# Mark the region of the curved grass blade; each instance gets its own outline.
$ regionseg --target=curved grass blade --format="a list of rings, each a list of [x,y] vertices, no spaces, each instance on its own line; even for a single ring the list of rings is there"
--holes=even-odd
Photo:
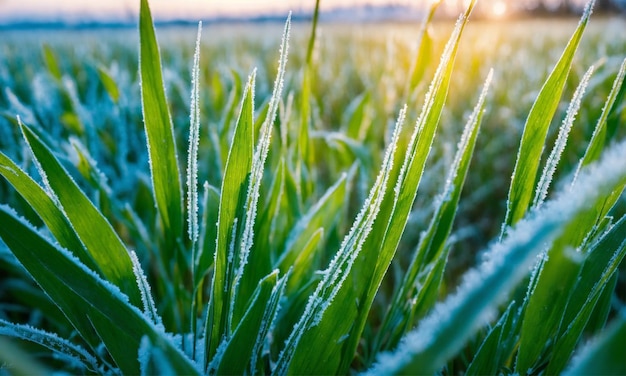
[[[113,78],[105,68],[99,65],[98,70],[98,75],[102,84],[112,101],[116,104],[118,104],[120,96],[120,90],[117,84]]]
[[[146,276],[142,269],[141,264],[135,252],[131,250],[131,260],[133,264],[133,271],[137,280],[137,284],[140,290],[143,307],[143,312],[146,318],[150,320],[152,324],[158,327],[163,328],[162,320],[157,311],[155,303],[151,293],[151,289]]]
[[[580,107],[582,98],[591,76],[594,70],[594,66],[591,66],[584,75],[576,89],[567,111],[566,115],[561,126],[554,146],[549,156],[538,184],[536,188],[535,197],[533,203],[533,207],[539,207],[543,202],[548,194],[548,190],[562,153],[566,146],[567,140],[577,113]]]
[[[142,336],[146,335],[161,348],[175,366],[176,374],[198,374],[193,364],[172,343],[170,338],[148,321],[138,309],[129,303],[126,296],[112,284],[104,280],[88,269],[69,253],[51,244],[37,233],[33,228],[4,207],[0,207],[0,236],[20,262],[40,286],[68,317],[79,331],[84,328],[84,320],[89,321],[93,328],[104,342],[105,346],[123,373],[130,374],[139,374],[139,364],[137,354]],[[81,321],[75,321],[77,315]]]
[[[36,343],[51,350],[58,359],[62,359],[68,363],[74,365],[76,369],[88,370],[95,373],[100,367],[95,357],[85,349],[53,333],[38,329],[29,325],[17,324],[0,319],[0,335],[4,336],[11,337]]]
[[[291,229],[286,241],[285,247],[280,257],[276,262],[276,266],[283,270],[287,271],[299,255],[306,243],[308,243],[313,233],[326,226],[332,226],[328,218],[336,218],[344,204],[346,193],[346,186],[349,179],[348,174],[343,174],[337,182],[327,190],[323,196],[315,203],[305,215],[301,217],[295,225]],[[350,177],[354,175],[354,169],[350,173]]]
[[[623,354],[623,342],[626,337],[626,310],[622,309],[613,323],[591,343],[584,348],[574,359],[570,366],[563,374],[564,376],[583,375],[622,375],[626,374],[626,365]]]
[[[170,251],[174,249],[177,239],[182,238],[183,219],[182,202],[182,190],[179,174],[178,160],[172,122],[165,94],[164,84],[162,77],[161,60],[150,10],[147,0],[141,0],[139,25],[140,37],[140,68],[142,105],[147,141],[154,198],[156,203],[164,230],[164,234]]]
[[[524,216],[530,203],[541,156],[544,146],[550,123],[557,109],[571,66],[574,56],[590,17],[595,0],[591,0],[587,5],[579,24],[558,62],[541,89],[531,109],[525,124],[513,174],[507,201],[507,211],[501,234],[501,240],[504,235],[508,226],[512,226]]]
[[[74,230],[81,240],[106,279],[119,287],[129,298],[132,304],[139,307],[141,303],[140,295],[133,272],[132,263],[128,251],[108,221],[80,189],[48,148],[26,125],[21,124],[22,133],[39,165],[41,174],[46,176],[44,180],[59,202],[65,215],[69,220]]]
[[[417,54],[413,61],[409,77],[410,77],[405,88],[405,97],[408,100],[419,84],[422,80],[428,64],[431,60],[431,53],[433,42],[431,34],[429,29],[437,9],[441,3],[441,1],[432,1],[428,12],[425,19],[421,24],[417,40],[418,47],[417,50]]]
[[[7,180],[38,214],[60,245],[69,250],[79,258],[86,266],[102,275],[103,275],[98,265],[94,260],[81,241],[61,210],[55,203],[53,199],[38,184],[10,159],[0,151],[0,174]]]
[[[440,370],[450,358],[460,350],[471,335],[491,317],[498,304],[528,273],[529,268],[541,250],[556,237],[576,231],[578,219],[595,215],[596,205],[602,205],[606,195],[626,183],[626,142],[606,152],[599,164],[593,166],[581,177],[577,191],[566,190],[527,219],[519,222],[504,241],[491,246],[483,263],[475,270],[468,272],[456,293],[437,306],[420,324],[417,328],[406,336],[395,352],[380,355],[378,364],[368,371],[369,375],[406,373],[421,374],[432,374]]]
[[[585,254],[576,254],[584,251],[586,242],[601,228],[609,211],[616,203],[626,186],[626,181],[617,184],[601,198],[597,204],[584,216],[573,218],[571,226],[572,230],[557,238],[546,254],[547,259],[542,267],[538,277],[537,285],[527,297],[527,302],[522,323],[520,341],[516,364],[516,371],[523,375],[529,371],[542,353],[542,348],[536,343],[545,343],[556,334],[562,322],[563,313],[566,308],[581,269],[581,259]],[[580,188],[577,181],[575,186],[569,189],[576,190]]]
[[[489,332],[476,353],[466,372],[467,375],[496,375],[501,371],[499,368],[507,354],[508,346],[504,342],[515,342],[516,336],[512,331],[513,323],[517,318],[517,314],[513,311],[517,308],[514,300],[507,308],[494,327]]]
[[[591,316],[596,305],[608,283],[626,254],[626,241],[623,236],[626,232],[626,215],[608,231],[592,248],[581,269],[567,306],[562,322],[559,337],[556,341],[551,359],[547,369],[547,374],[560,374],[570,358],[581,335]]]
[[[243,375],[250,369],[256,367],[256,360],[253,364],[252,361],[255,356],[256,341],[250,339],[256,334],[264,339],[271,322],[266,322],[263,320],[273,317],[277,306],[277,299],[272,303],[273,293],[277,284],[282,284],[278,277],[278,270],[276,270],[259,281],[259,283],[245,313],[233,333],[231,337],[226,337],[220,346],[214,359],[209,367],[208,374],[231,375]],[[267,308],[274,311],[266,315]]]
[[[577,176],[580,172],[581,168],[596,160],[600,157],[602,150],[606,145],[608,141],[608,120],[611,111],[616,103],[617,98],[624,83],[624,79],[626,75],[626,58],[622,62],[622,63],[615,79],[613,85],[593,133],[592,137],[583,157],[580,161],[572,183],[574,184]]]

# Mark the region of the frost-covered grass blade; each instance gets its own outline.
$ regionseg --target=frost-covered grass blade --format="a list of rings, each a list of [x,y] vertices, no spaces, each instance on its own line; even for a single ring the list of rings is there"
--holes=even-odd
[[[3,206],[0,210],[0,218],[3,224],[0,230],[0,236],[30,274],[51,298],[55,301],[85,338],[93,337],[93,330],[100,337],[107,349],[122,372],[135,374],[139,372],[139,365],[137,355],[141,338],[146,335],[159,345],[175,366],[177,372],[188,374],[197,374],[196,369],[171,342],[162,331],[149,322],[139,310],[128,302],[127,298],[115,286],[99,277],[83,265],[71,254],[52,245],[27,224]]]
[[[40,173],[45,176],[44,180],[57,200],[72,226],[95,262],[106,278],[115,284],[129,297],[132,304],[136,306],[140,304],[139,290],[138,290],[132,269],[132,263],[127,249],[104,216],[91,202],[80,189],[50,150],[27,126],[22,124],[21,128],[24,136],[30,148],[40,167]]]
[[[533,189],[535,182],[541,154],[543,150],[550,123],[558,106],[575,54],[591,14],[595,0],[591,0],[587,5],[580,22],[561,57],[545,82],[530,111],[525,124],[511,183],[507,203],[507,210],[502,232],[503,236],[507,226],[511,226],[524,217],[532,198]]]
[[[150,9],[147,0],[141,0],[139,23],[140,41],[140,67],[142,104],[146,137],[147,137],[152,182],[155,201],[164,230],[164,234],[167,242],[167,248],[173,248],[177,240],[182,238],[183,219],[182,204],[182,193],[175,139],[173,133],[173,127],[163,83],[160,52],[158,47]]]
[[[469,272],[455,294],[439,305],[419,324],[418,328],[407,335],[396,351],[381,356],[377,365],[368,374],[415,373],[435,373],[443,367],[446,361],[462,347],[469,336],[492,315],[496,306],[503,298],[528,272],[528,268],[534,259],[544,247],[557,237],[568,233],[576,220],[594,213],[596,205],[601,205],[605,195],[626,182],[626,143],[622,143],[605,154],[601,162],[581,178],[579,189],[575,191],[568,190],[560,194],[555,200],[548,203],[528,219],[518,223],[503,242],[492,246],[484,261],[476,270]]]

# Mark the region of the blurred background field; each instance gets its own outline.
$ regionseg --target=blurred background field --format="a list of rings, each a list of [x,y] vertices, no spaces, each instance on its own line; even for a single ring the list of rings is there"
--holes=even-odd
[[[14,116],[46,130],[54,143],[66,150],[68,136],[76,136],[85,144],[120,200],[133,200],[142,171],[147,171],[137,69],[137,32],[133,29],[95,29],[79,30],[17,30],[0,32],[0,113],[0,148],[20,160],[22,147]],[[432,198],[437,194],[456,147],[456,142],[489,68],[494,68],[494,80],[472,168],[457,219],[457,236],[462,245],[458,256],[465,261],[499,233],[507,190],[525,118],[541,85],[577,23],[576,19],[471,20],[461,45],[440,129],[441,135],[430,157],[426,176],[405,239],[408,247],[415,245],[430,216]],[[409,119],[415,119],[452,23],[438,20],[430,28],[432,42],[422,82],[416,94],[407,99],[404,88],[415,56],[419,25],[412,23],[321,23],[314,58],[313,96],[315,105],[313,126],[320,142],[332,132],[341,131],[349,120],[360,121],[366,133],[358,146],[368,152],[359,154],[372,170],[362,182],[361,195],[371,183],[396,114],[404,103],[409,104]],[[258,71],[256,100],[258,108],[269,97],[281,27],[278,23],[205,24],[202,44],[201,89],[202,142],[200,179],[220,185],[208,130],[222,127],[224,108],[235,91],[241,91],[241,80],[255,67]],[[592,63],[598,67],[585,97],[565,152],[562,173],[571,173],[590,137],[626,47],[626,20],[618,17],[594,17],[579,48],[563,101],[548,138],[554,140],[569,98],[584,73]],[[170,26],[157,29],[163,55],[165,83],[180,146],[183,150],[188,130],[190,75],[195,27]],[[298,22],[294,27],[287,73],[287,93],[297,97],[310,25]],[[358,156],[343,153],[339,156],[321,153],[317,159],[324,183],[316,186],[321,194]],[[118,97],[113,99],[103,83],[103,74],[114,80]],[[1,180],[2,195],[12,194]],[[292,124],[298,114],[291,111]]]

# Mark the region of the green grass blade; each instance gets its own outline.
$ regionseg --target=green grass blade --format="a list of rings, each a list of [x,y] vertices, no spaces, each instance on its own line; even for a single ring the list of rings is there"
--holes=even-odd
[[[348,234],[344,239],[339,250],[323,273],[323,279],[317,285],[314,292],[309,298],[304,311],[287,340],[284,348],[279,356],[275,371],[279,373],[296,372],[301,369],[313,373],[336,373],[341,359],[336,348],[328,344],[338,344],[345,340],[346,324],[349,328],[352,324],[345,315],[341,321],[335,320],[337,313],[333,312],[338,306],[335,302],[343,302],[338,295],[364,245],[381,208],[385,195],[388,190],[388,184],[396,154],[396,148],[406,113],[406,105],[400,112],[391,141],[387,148],[379,173],[369,195],[363,205]],[[320,351],[312,354],[310,348],[320,349]],[[323,317],[330,317],[321,327]],[[343,339],[337,342],[336,336]],[[329,355],[334,351],[334,356]],[[353,300],[349,304],[354,304]]]
[[[33,132],[30,128],[22,124],[21,127],[24,137],[39,165],[41,174],[46,176],[44,180],[60,203],[63,211],[77,234],[106,279],[116,285],[129,297],[132,304],[139,307],[141,303],[140,296],[132,268],[132,263],[128,251],[108,221],[81,190],[51,152]]]
[[[282,155],[274,173],[267,200],[264,209],[261,213],[257,222],[257,236],[255,240],[258,249],[267,251],[264,257],[259,257],[256,261],[257,263],[264,262],[262,269],[267,270],[272,270],[272,262],[276,260],[281,251],[278,245],[276,244],[277,240],[275,234],[277,220],[288,221],[287,215],[283,215],[281,208],[282,201],[284,200],[285,191],[286,167],[286,158]],[[281,226],[281,230],[292,226]],[[281,231],[286,233],[286,230]]]
[[[239,324],[230,337],[226,337],[220,346],[216,355],[209,367],[208,374],[231,375],[244,375],[248,369],[257,367],[252,362],[256,341],[251,340],[255,335],[263,332],[262,327],[268,324],[263,321],[266,317],[265,312],[266,308],[270,305],[273,291],[278,282],[278,272],[277,270],[260,280],[248,307]]]
[[[316,0],[313,16],[312,22],[311,31],[307,47],[306,61],[306,67],[310,67],[312,63],[313,53],[315,45],[315,41],[317,36],[317,27],[319,16],[320,0]]]
[[[593,246],[581,269],[564,314],[558,339],[555,344],[554,350],[547,369],[547,374],[558,374],[562,372],[568,361],[589,319],[609,280],[613,275],[626,254],[626,242],[624,238],[626,231],[626,217],[622,217],[620,221],[613,226],[608,233]]]
[[[346,192],[346,186],[349,179],[347,174],[343,174],[339,180],[325,192],[325,193],[309,210],[306,214],[302,216],[292,228],[290,234],[288,235],[284,250],[276,263],[279,268],[284,271],[288,270],[298,256],[305,245],[310,239],[313,233],[323,227],[329,228],[333,224],[328,218],[336,218],[339,214],[345,202]]]
[[[56,81],[60,82],[62,78],[62,74],[61,70],[59,66],[58,60],[52,48],[47,43],[43,47],[43,53],[45,62],[49,72]]]
[[[250,176],[250,180],[245,205],[246,210],[241,243],[238,258],[238,265],[234,279],[234,293],[230,301],[233,306],[233,320],[232,325],[236,326],[245,311],[247,303],[254,291],[259,280],[268,272],[257,266],[259,259],[267,259],[269,256],[267,252],[258,248],[253,249],[255,225],[259,203],[260,190],[265,170],[265,165],[269,151],[272,132],[282,94],[286,69],[291,25],[291,14],[289,14],[284,27],[280,48],[277,73],[272,94],[269,101],[267,113],[260,128],[258,142],[253,157]],[[261,266],[267,261],[260,261]]]
[[[417,42],[418,43],[417,54],[413,62],[405,91],[405,98],[409,98],[415,91],[419,84],[422,80],[428,64],[432,58],[431,53],[433,42],[430,30],[429,29],[437,9],[441,3],[441,1],[432,1],[429,10],[425,19],[422,23],[419,32]]]
[[[168,248],[173,249],[177,239],[182,238],[183,219],[181,186],[177,155],[172,122],[165,94],[161,65],[161,60],[150,10],[147,0],[141,0],[139,29],[140,33],[140,65],[142,105],[145,129],[147,139],[154,198],[160,215]]]
[[[29,176],[10,159],[4,154],[0,152],[0,174],[7,180],[38,214],[60,245],[74,253],[86,266],[102,275],[102,272],[82,243],[63,213],[48,194]]]
[[[490,248],[483,263],[475,270],[469,272],[455,294],[439,305],[419,324],[418,328],[408,334],[395,352],[381,355],[378,364],[367,373],[372,375],[408,373],[419,374],[432,374],[439,371],[452,356],[458,352],[473,333],[488,320],[497,305],[528,273],[528,269],[545,245],[562,234],[566,234],[576,231],[577,219],[595,215],[596,207],[603,205],[604,196],[626,183],[626,142],[606,152],[600,163],[581,175],[578,189],[564,191],[554,200],[547,203],[529,219],[521,221],[513,228],[506,239]]]
[[[0,236],[30,274],[47,294],[72,321],[75,317],[71,314],[80,312],[80,321],[73,321],[78,330],[84,329],[84,321],[87,320],[105,343],[107,349],[123,373],[132,374],[139,374],[139,364],[137,360],[137,353],[142,336],[146,335],[160,347],[175,364],[177,373],[197,374],[196,369],[180,351],[176,349],[162,331],[150,323],[137,308],[131,305],[123,294],[113,285],[105,281],[82,265],[80,261],[67,252],[52,245],[38,234],[37,231],[3,207],[0,210],[0,222],[4,223],[0,228]]]
[[[563,374],[564,376],[585,375],[622,375],[626,374],[626,362],[624,359],[623,350],[624,338],[626,338],[626,311],[622,308],[614,322],[601,334],[591,343],[586,346],[574,359],[574,360],[568,368]]]
[[[507,227],[513,225],[525,215],[531,201],[537,174],[541,154],[543,150],[549,126],[558,106],[571,66],[573,59],[591,14],[592,8],[595,0],[588,3],[578,26],[559,60],[540,91],[531,109],[525,124],[508,196],[506,217],[503,224],[502,235],[504,235]]]
[[[235,269],[235,250],[239,250],[242,230],[238,224],[245,220],[245,207],[246,195],[248,190],[253,157],[254,136],[253,131],[253,105],[255,72],[249,78],[244,91],[244,97],[228,157],[221,188],[219,209],[218,214],[216,246],[214,258],[214,269],[211,300],[209,310],[207,330],[209,330],[205,338],[209,341],[207,350],[209,358],[213,356],[224,335],[229,335],[230,331],[228,319],[231,313],[229,307]]]
[[[604,105],[600,118],[599,118],[595,128],[590,142],[583,157],[580,161],[576,172],[575,177],[579,174],[581,168],[598,159],[600,156],[603,149],[609,141],[608,136],[607,121],[611,111],[616,103],[616,100],[623,85],[626,74],[626,59],[624,59],[617,74],[607,100]]]
[[[201,230],[198,248],[199,255],[193,258],[196,262],[194,275],[195,277],[194,284],[197,288],[202,279],[206,276],[213,261],[214,252],[216,243],[218,214],[220,198],[219,190],[205,182],[204,186],[203,209],[203,214],[200,228]]]
[[[140,262],[135,252],[131,250],[131,260],[133,264],[133,269],[141,295],[143,312],[146,317],[157,327],[162,327],[163,323],[161,318],[157,311],[156,305],[152,296],[151,289]]]
[[[292,263],[291,273],[287,289],[288,294],[295,291],[303,285],[310,282],[313,278],[313,273],[310,267],[314,263],[315,257],[315,252],[324,236],[324,228],[320,228],[313,232],[305,244],[301,247],[298,255]]]
[[[506,341],[516,340],[515,334],[512,330],[519,313],[517,301],[512,301],[500,317],[495,325],[489,328],[488,334],[483,339],[478,350],[473,354],[474,356],[466,372],[469,375],[475,375],[498,374],[501,365],[505,359],[507,352]]]
[[[343,338],[340,342],[344,342],[346,331],[342,326],[350,325],[345,316],[340,320],[332,320],[326,319],[325,325],[336,324],[336,327],[320,331],[320,325],[324,317],[336,318],[336,313],[328,311],[336,309],[337,305],[331,303],[339,301],[338,295],[368,236],[372,230],[372,226],[380,210],[383,199],[388,189],[388,181],[393,168],[397,145],[406,113],[406,105],[399,114],[391,141],[387,148],[378,176],[367,198],[350,231],[343,241],[339,250],[323,273],[323,278],[317,285],[313,294],[309,297],[304,311],[286,341],[283,349],[280,354],[274,370],[276,374],[296,373],[300,370],[306,370],[311,373],[336,373],[340,360],[336,345],[341,344],[334,338],[340,333],[338,337]],[[318,360],[334,350],[335,357]]]
[[[499,366],[503,360],[503,356],[507,355],[506,350],[508,350],[503,342],[510,341],[515,339],[515,334],[510,332],[517,315],[514,311],[517,308],[514,300],[507,308],[498,321],[495,326],[491,328],[487,336],[486,336],[467,369],[466,374],[470,376],[475,375],[494,375],[499,374]]]
[[[367,132],[371,124],[369,113],[371,98],[371,92],[367,92],[352,100],[346,111],[342,117],[343,119],[342,124],[346,124],[346,128],[344,131],[345,135],[349,138],[363,142],[367,136]]]
[[[561,126],[554,146],[547,160],[542,174],[537,185],[533,203],[533,207],[539,207],[544,201],[548,194],[548,190],[560,159],[562,153],[565,148],[570,131],[581,104],[581,101],[595,66],[591,66],[584,75],[576,89],[567,111],[566,115]]]
[[[120,90],[118,85],[110,74],[105,68],[100,66],[98,69],[98,73],[100,81],[111,99],[115,104],[118,104],[120,96]]]
[[[367,240],[364,247],[367,252],[361,256],[357,269],[360,276],[356,278],[368,282],[351,288],[355,291],[344,290],[349,296],[339,296],[338,301],[347,304],[341,308],[337,303],[338,311],[354,315],[355,323],[351,328],[339,369],[343,372],[349,368],[351,361],[351,356],[356,350],[367,319],[367,312],[371,306],[384,276],[394,256],[407,223],[417,192],[429,153],[433,143],[441,114],[447,97],[447,93],[461,36],[476,2],[472,1],[464,14],[460,17],[444,50],[441,61],[426,97],[422,112],[417,121],[395,184],[393,194],[386,197],[371,236]],[[354,298],[359,302],[358,306],[348,303]],[[355,297],[350,299],[353,293]]]
[[[439,286],[447,260],[447,253],[444,248],[454,222],[461,194],[470,164],[482,118],[487,91],[494,72],[490,71],[474,110],[466,125],[445,185],[428,228],[422,237],[400,287],[395,293],[389,311],[386,315],[379,333],[378,338],[391,335],[385,348],[394,347],[402,335],[413,325],[414,317],[423,315],[435,302],[439,292]],[[417,280],[420,273],[434,263],[435,265],[422,280]],[[406,311],[411,313],[405,316]],[[421,289],[416,288],[421,285]]]
[[[516,358],[515,369],[521,375],[531,374],[533,366],[543,351],[543,346],[537,346],[547,342],[555,333],[561,321],[563,313],[570,295],[580,268],[580,261],[573,257],[575,249],[563,244],[561,236],[547,253],[546,260],[540,272],[536,286],[529,294],[521,328],[519,350]]]
[[[198,30],[192,70],[192,86],[190,104],[190,127],[188,147],[187,182],[187,207],[188,237],[193,243],[192,247],[194,252],[196,251],[196,243],[199,237],[198,218],[198,155],[200,124],[200,105],[199,101],[200,71],[200,43],[202,28],[201,21],[198,26]]]
[[[35,328],[29,325],[16,324],[0,319],[0,335],[28,341],[38,344],[51,350],[58,359],[62,359],[67,362],[75,365],[75,369],[84,371],[88,370],[95,373],[100,367],[95,357],[85,349],[53,333],[47,332],[43,330]]]

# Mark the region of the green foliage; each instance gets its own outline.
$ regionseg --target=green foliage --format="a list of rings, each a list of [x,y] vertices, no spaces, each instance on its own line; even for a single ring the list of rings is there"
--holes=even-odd
[[[188,48],[186,31],[164,31],[158,43],[147,0],[140,1],[138,62],[136,45],[110,37],[99,38],[93,51],[73,58],[64,42],[48,42],[36,56],[3,40],[0,62],[0,272],[0,375],[7,371],[136,374],[494,374],[623,373],[625,365],[619,349],[624,333],[623,259],[626,255],[624,192],[626,185],[626,145],[624,141],[625,41],[609,38],[590,21],[592,0],[572,34],[530,43],[526,32],[511,30],[508,41],[489,24],[473,25],[469,18],[476,1],[471,1],[443,45],[434,16],[439,3],[432,4],[420,29],[391,28],[418,41],[410,49],[401,37],[357,36],[336,25],[325,25],[331,32],[319,33],[317,0],[310,32],[301,35],[288,16],[281,40],[251,30],[201,42],[199,25],[195,48]],[[489,71],[485,49],[505,53]],[[555,143],[549,157],[541,158],[547,143]],[[550,125],[561,115],[564,119],[557,132]],[[569,107],[560,99],[575,89]],[[478,98],[474,93],[487,76]]]

